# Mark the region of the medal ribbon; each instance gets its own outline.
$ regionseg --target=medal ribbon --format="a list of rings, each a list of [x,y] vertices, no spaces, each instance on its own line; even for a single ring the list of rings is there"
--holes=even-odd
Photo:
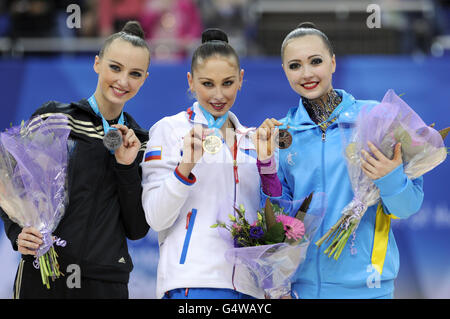
[[[228,117],[228,112],[222,116],[214,120],[214,117],[205,109],[199,104],[198,104],[204,116],[208,123],[208,128],[213,128],[216,133],[224,124]],[[220,134],[216,134],[216,135],[220,137]]]
[[[94,95],[92,95],[88,100],[89,103],[92,109],[97,116],[101,117],[103,124],[103,128],[105,136],[109,130],[118,130],[115,128],[110,126],[106,119],[103,116],[99,110],[99,108]],[[119,118],[118,123],[124,125],[124,118],[123,111],[122,111]],[[114,151],[111,151],[112,154],[114,154]]]

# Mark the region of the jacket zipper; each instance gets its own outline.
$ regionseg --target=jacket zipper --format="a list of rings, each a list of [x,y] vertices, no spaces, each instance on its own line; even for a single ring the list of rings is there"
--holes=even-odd
[[[326,135],[326,131],[322,131],[322,160],[322,176],[323,192],[325,193],[326,188],[325,167],[325,149]],[[321,251],[319,248],[317,251],[317,276],[318,280],[317,293],[317,298],[320,298],[321,277],[320,268],[320,255]],[[323,227],[323,223],[321,226],[321,232],[324,232],[322,231]]]
[[[234,183],[234,197],[233,206],[236,206],[237,194],[237,185],[239,182],[238,170],[237,161],[237,152],[238,146],[237,142],[237,138],[235,135],[235,139],[233,147],[233,163]],[[232,280],[233,289],[236,291],[236,288],[234,283],[235,269],[235,265],[233,265]]]
[[[237,148],[238,150],[237,144],[237,140],[236,138],[234,143],[233,150],[233,167],[235,183],[235,189],[236,187],[236,186],[239,182],[238,170],[237,161]]]

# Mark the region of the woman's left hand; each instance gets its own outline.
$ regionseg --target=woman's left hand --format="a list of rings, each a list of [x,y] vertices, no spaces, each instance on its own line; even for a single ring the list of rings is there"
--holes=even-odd
[[[401,164],[403,163],[402,161],[401,144],[397,143],[395,146],[393,159],[391,160],[389,159],[381,152],[370,142],[368,142],[368,145],[375,157],[371,156],[366,150],[362,150],[361,165],[363,171],[367,176],[373,180],[378,179],[388,174]]]
[[[135,160],[141,146],[141,144],[139,140],[132,129],[130,129],[124,125],[116,124],[111,126],[117,128],[121,132],[122,136],[123,143],[114,153],[116,160],[119,164],[126,165],[131,165]]]

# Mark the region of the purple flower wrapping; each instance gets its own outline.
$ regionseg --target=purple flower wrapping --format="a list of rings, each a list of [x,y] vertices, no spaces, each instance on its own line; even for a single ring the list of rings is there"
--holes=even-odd
[[[377,203],[380,198],[380,191],[373,182],[361,169],[361,150],[371,153],[368,144],[370,140],[387,158],[392,159],[395,145],[401,142],[401,147],[404,172],[410,179],[418,178],[444,161],[447,155],[447,151],[442,138],[438,131],[426,125],[407,103],[395,94],[393,90],[388,90],[381,103],[372,106],[368,105],[360,109],[350,109],[341,114],[338,121],[340,126],[348,171],[354,194],[353,200],[343,208],[341,219],[323,236],[316,243],[319,247],[328,239],[333,238],[325,253],[338,259],[351,233],[355,232],[367,208]],[[355,128],[349,131],[348,124],[355,121]]]
[[[393,90],[389,90],[384,97],[382,102],[372,107],[364,107],[359,113],[351,136],[346,135],[345,129],[342,130],[348,170],[355,196],[355,203],[361,203],[367,207],[376,203],[379,198],[379,191],[370,179],[362,172],[360,154],[363,149],[370,153],[368,142],[372,142],[386,157],[392,158],[395,145],[400,142],[402,146],[402,156],[405,174],[412,179],[419,177],[435,167],[445,160],[447,152],[439,132],[425,124],[421,118],[399,97],[395,94]],[[345,115],[338,120],[345,121]],[[347,116],[352,116],[352,112],[348,112]]]
[[[421,176],[435,167],[445,160],[447,152],[442,138],[438,131],[427,125],[411,107],[391,90],[388,90],[381,103],[372,108],[364,108],[359,115],[357,122],[357,133],[355,139],[357,143],[357,149],[364,149],[369,152],[367,142],[370,141],[383,152],[386,157],[392,158],[395,144],[399,142],[402,144],[402,156],[406,174],[411,178],[416,178]]]
[[[13,127],[0,134],[0,205],[9,217],[12,220],[22,227],[33,227],[39,230],[44,236],[44,243],[39,248],[37,254],[38,258],[46,253],[53,244],[52,234],[62,217],[67,203],[66,174],[68,161],[67,150],[67,141],[70,131],[67,116],[55,114],[44,120],[38,116],[30,120],[23,125]]]
[[[325,212],[326,200],[325,194],[316,193],[314,198],[302,220],[304,227],[304,234],[302,238],[296,241],[294,240],[267,245],[249,246],[245,246],[240,242],[238,242],[238,237],[233,237],[229,230],[233,228],[234,221],[229,218],[230,207],[234,204],[224,204],[218,213],[217,220],[227,226],[227,229],[222,227],[217,228],[221,237],[223,238],[229,248],[225,251],[225,259],[230,263],[236,265],[236,277],[240,278],[245,277],[250,277],[256,286],[263,290],[270,298],[275,299],[280,298],[290,293],[290,281],[293,275],[305,259],[307,250],[314,236],[322,221]],[[245,213],[245,218],[250,226],[250,238],[261,238],[264,234],[264,230],[261,226],[256,226],[257,216],[256,212],[250,211]],[[295,216],[304,200],[290,201],[279,199],[277,205],[284,207],[289,214]],[[237,288],[240,282],[235,282]],[[243,208],[235,207],[235,210]]]

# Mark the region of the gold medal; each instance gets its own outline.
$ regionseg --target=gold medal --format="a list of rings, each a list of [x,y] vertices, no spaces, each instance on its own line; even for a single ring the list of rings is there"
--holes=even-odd
[[[203,148],[205,152],[212,154],[214,154],[220,151],[221,148],[223,143],[221,138],[215,135],[208,135],[203,141]]]
[[[279,133],[276,139],[276,143],[280,149],[285,149],[289,147],[292,143],[292,136],[288,131],[287,129],[281,129],[280,128]]]

